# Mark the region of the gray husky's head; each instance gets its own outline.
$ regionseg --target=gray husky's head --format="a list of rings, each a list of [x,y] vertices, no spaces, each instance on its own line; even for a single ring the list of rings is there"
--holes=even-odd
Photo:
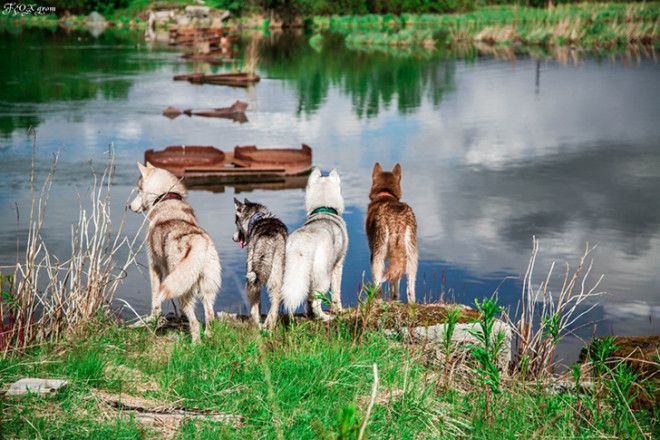
[[[269,216],[270,213],[266,207],[258,203],[251,202],[247,199],[244,199],[244,202],[240,202],[238,199],[234,198],[236,231],[232,236],[233,241],[238,242],[241,248],[245,247],[248,237],[247,237],[250,227],[250,220],[254,221],[257,217],[257,213],[263,216]]]
[[[186,197],[187,191],[185,187],[177,177],[165,169],[157,168],[148,162],[146,166],[138,162],[137,164],[141,175],[137,182],[136,189],[137,195],[130,204],[129,207],[132,211],[137,212],[148,211],[154,204],[157,198],[170,192],[178,194],[182,197]]]
[[[341,216],[344,211],[344,200],[341,193],[341,180],[337,171],[334,168],[327,177],[322,176],[320,169],[315,166],[309,177],[305,194],[305,208],[309,216],[315,209],[322,207],[332,208]]]

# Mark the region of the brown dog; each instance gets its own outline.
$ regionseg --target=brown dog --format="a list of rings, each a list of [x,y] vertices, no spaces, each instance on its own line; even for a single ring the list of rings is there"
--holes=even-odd
[[[384,281],[390,281],[392,299],[396,300],[399,296],[399,283],[405,272],[407,276],[408,303],[415,303],[415,285],[418,262],[416,231],[416,220],[412,208],[407,204],[400,201],[401,195],[401,166],[397,163],[391,172],[384,172],[380,164],[376,162],[372,175],[372,185],[369,196],[371,200],[367,210],[366,229],[371,255],[371,265],[374,282],[378,287]],[[389,266],[383,275],[385,263],[389,258]]]

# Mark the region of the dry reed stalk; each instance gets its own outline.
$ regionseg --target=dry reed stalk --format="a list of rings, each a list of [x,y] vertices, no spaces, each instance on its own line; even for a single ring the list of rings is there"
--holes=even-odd
[[[598,289],[604,275],[600,276],[588,286],[589,277],[593,267],[593,261],[590,256],[595,248],[587,245],[574,270],[566,263],[561,287],[557,296],[550,291],[550,282],[556,264],[553,260],[543,281],[537,286],[532,285],[536,260],[539,250],[539,240],[533,236],[533,246],[526,272],[524,277],[520,303],[520,318],[515,324],[506,316],[512,325],[513,331],[518,340],[516,370],[520,371],[520,362],[524,357],[528,362],[528,373],[533,377],[539,377],[553,368],[553,357],[557,341],[569,332],[572,326],[599,304],[593,300],[607,293]],[[551,318],[556,315],[557,323],[554,338],[549,336],[544,320]],[[584,310],[579,309],[584,305]]]
[[[373,369],[373,375],[374,379],[372,384],[372,388],[370,401],[368,405],[366,413],[358,435],[358,440],[362,440],[363,439],[371,412],[376,399],[379,381],[377,364],[373,363],[372,367]],[[404,385],[404,392],[405,390],[405,383]]]
[[[256,73],[259,60],[259,53],[258,49],[259,41],[258,37],[251,38],[246,51],[244,59],[243,68],[244,72],[247,73],[249,78],[253,78],[256,77]]]
[[[106,310],[127,270],[134,262],[144,242],[139,240],[141,227],[131,236],[124,235],[124,218],[114,231],[110,213],[112,182],[114,174],[114,158],[111,154],[106,167],[100,178],[95,175],[90,192],[90,205],[87,209],[81,204],[78,219],[71,227],[71,254],[66,260],[52,254],[42,236],[47,205],[59,158],[55,155],[40,190],[36,191],[35,136],[33,140],[33,157],[30,181],[31,189],[31,205],[29,219],[28,235],[25,245],[25,257],[12,268],[16,278],[15,296],[11,311],[17,324],[5,329],[2,335],[0,350],[5,355],[11,351],[20,350],[60,337],[64,332],[74,330],[94,316]]]

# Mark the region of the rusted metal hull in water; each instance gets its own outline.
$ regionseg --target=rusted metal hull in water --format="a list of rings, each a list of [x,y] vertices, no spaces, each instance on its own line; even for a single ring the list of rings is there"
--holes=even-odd
[[[260,81],[260,77],[256,74],[252,75],[247,73],[234,73],[212,74],[195,73],[191,74],[176,75],[172,78],[176,81],[185,80],[195,84],[203,84],[224,85],[238,87],[247,87]]]
[[[145,162],[149,162],[155,166],[166,169],[179,177],[183,177],[186,181],[211,182],[216,184],[227,183],[273,182],[281,181],[282,177],[306,175],[312,168],[312,149],[304,143],[300,149],[282,148],[258,148],[254,146],[236,146],[232,152],[224,152],[212,146],[171,146],[159,151],[151,149],[145,152]]]
[[[234,115],[240,114],[244,114],[248,107],[248,103],[238,100],[231,105],[232,106],[221,108],[216,108],[212,110],[204,111],[193,111],[192,113],[193,115],[209,117],[230,117]]]

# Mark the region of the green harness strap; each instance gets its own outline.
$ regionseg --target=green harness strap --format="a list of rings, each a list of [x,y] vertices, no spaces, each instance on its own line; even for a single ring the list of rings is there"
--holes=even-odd
[[[328,207],[320,207],[318,208],[317,208],[310,213],[310,216],[312,216],[319,213],[328,213],[336,215],[338,215],[337,209],[336,211],[335,209]]]

